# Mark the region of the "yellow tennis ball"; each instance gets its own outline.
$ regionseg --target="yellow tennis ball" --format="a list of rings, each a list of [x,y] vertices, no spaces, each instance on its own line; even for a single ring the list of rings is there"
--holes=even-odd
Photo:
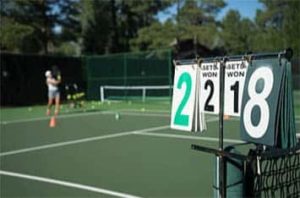
[[[120,114],[118,113],[115,114],[115,119],[118,120],[120,119]]]

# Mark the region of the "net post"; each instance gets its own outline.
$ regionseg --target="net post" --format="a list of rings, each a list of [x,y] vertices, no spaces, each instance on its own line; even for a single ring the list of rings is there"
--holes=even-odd
[[[222,153],[224,150],[223,142],[224,134],[224,130],[223,126],[224,120],[224,93],[225,73],[225,64],[227,60],[227,58],[225,57],[221,60],[220,65],[220,96],[219,105],[220,109],[219,116],[219,149]],[[226,196],[226,189],[225,170],[225,161],[224,156],[220,155],[219,158],[219,171],[220,175],[219,186],[219,196],[223,198],[227,197]]]
[[[168,49],[168,56],[167,54],[168,58],[168,76],[169,86],[172,86],[172,77],[173,79],[172,72],[172,50],[170,49]],[[169,94],[170,102],[172,102],[172,90],[169,90]]]
[[[104,102],[104,87],[102,86],[100,86],[100,101],[103,102]]]
[[[87,93],[87,99],[90,99],[91,97],[91,90],[90,92],[91,86],[91,77],[90,72],[89,57],[85,55],[83,57],[82,55],[83,63],[84,67],[86,71],[85,75],[86,79]]]
[[[124,53],[123,58],[123,69],[124,69],[123,73],[124,71],[123,76],[123,85],[126,86],[127,84],[127,55],[128,54]]]
[[[146,88],[144,86],[142,89],[142,101],[145,102],[146,98]]]

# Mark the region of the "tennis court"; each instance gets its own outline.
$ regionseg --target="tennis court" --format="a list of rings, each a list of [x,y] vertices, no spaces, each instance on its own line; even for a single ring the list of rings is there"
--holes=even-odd
[[[218,117],[206,116],[208,132],[201,134],[177,131],[169,129],[170,117],[170,101],[137,103],[125,101],[127,102],[107,103],[91,102],[86,109],[71,112],[64,106],[55,128],[48,128],[49,118],[44,116],[45,106],[1,109],[1,152],[0,156],[1,164],[1,197],[15,196],[20,197],[51,197],[55,196],[66,197],[212,197],[213,193],[212,188],[214,169],[214,156],[212,155],[191,150],[191,144],[199,144],[210,147],[217,148],[218,144]],[[240,143],[239,126],[239,120],[234,118],[225,121],[225,145]],[[299,108],[299,95],[295,94],[297,131],[299,132],[300,113]],[[121,117],[116,120],[116,112]]]

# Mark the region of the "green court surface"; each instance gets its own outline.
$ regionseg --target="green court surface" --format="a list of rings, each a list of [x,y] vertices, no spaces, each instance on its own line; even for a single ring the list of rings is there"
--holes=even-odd
[[[197,144],[214,148],[218,148],[218,118],[210,116],[206,117],[208,130],[202,134],[171,130],[169,126],[170,120],[170,101],[146,103],[120,102],[106,103],[90,102],[82,109],[70,109],[64,105],[55,128],[49,128],[49,118],[44,115],[45,107],[41,106],[1,109],[1,150],[0,159],[1,197],[138,197],[213,197],[212,185],[214,170],[214,156],[212,155],[191,150],[191,144]],[[225,122],[225,141],[226,145],[240,142],[239,127],[239,120],[234,117]],[[296,105],[296,117],[297,127],[299,132],[300,111]],[[117,112],[121,118],[116,119]]]

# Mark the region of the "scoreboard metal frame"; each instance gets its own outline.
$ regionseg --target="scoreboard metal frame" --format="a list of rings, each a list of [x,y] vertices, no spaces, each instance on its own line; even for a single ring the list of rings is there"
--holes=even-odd
[[[198,151],[210,153],[215,154],[219,159],[219,171],[220,175],[219,186],[219,196],[223,198],[226,197],[226,191],[225,168],[225,164],[224,157],[230,157],[238,159],[245,161],[249,161],[250,160],[248,156],[241,154],[231,153],[224,151],[224,93],[226,62],[231,61],[246,61],[250,64],[253,60],[257,60],[271,58],[276,58],[276,56],[281,64],[282,57],[290,61],[293,55],[293,51],[291,49],[287,49],[281,52],[271,53],[260,53],[258,54],[248,53],[244,55],[229,56],[209,58],[200,58],[185,60],[175,60],[173,64],[177,66],[184,65],[197,64],[199,68],[201,64],[206,63],[213,63],[220,62],[220,79],[219,94],[220,92],[219,101],[219,134],[218,145],[219,143],[218,149],[206,147],[199,145],[192,144],[191,149]],[[257,146],[263,146],[258,144],[257,144]]]

